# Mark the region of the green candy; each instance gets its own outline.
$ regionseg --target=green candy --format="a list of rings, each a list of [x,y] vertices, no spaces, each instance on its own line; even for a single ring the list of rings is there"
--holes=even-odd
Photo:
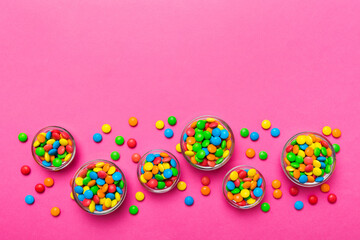
[[[328,165],[332,165],[333,163],[333,157],[329,157],[327,158],[328,162]]]
[[[18,136],[18,140],[21,142],[26,142],[28,138],[28,136],[24,133],[20,133]]]
[[[200,163],[201,163],[205,160],[204,159],[200,159],[196,156],[198,155],[195,155],[195,160]]]
[[[219,158],[216,162],[216,164],[219,164],[223,162],[224,158]]]
[[[173,116],[170,116],[168,119],[168,121],[169,125],[173,126],[177,123],[177,119]]]
[[[321,151],[320,150],[317,146],[314,150],[314,154],[317,158],[319,156]]]
[[[155,177],[155,179],[159,181],[163,181],[164,179],[160,174],[156,174]]]
[[[296,157],[296,156],[293,152],[289,152],[287,155],[287,159],[291,162],[294,162]]]
[[[260,151],[259,154],[259,158],[262,160],[266,160],[268,158],[268,154],[264,151]]]
[[[119,152],[115,151],[114,150],[111,154],[111,159],[114,160],[119,160],[120,156]]]
[[[249,130],[246,128],[242,128],[240,132],[240,135],[245,138],[249,136]]]
[[[200,151],[202,148],[201,144],[199,143],[195,143],[193,146],[193,151],[196,152]]]
[[[294,174],[293,172],[289,172],[289,173],[293,178]]]
[[[327,156],[327,149],[324,147],[322,147],[321,150],[321,152],[323,156]]]
[[[46,144],[46,142],[43,143],[42,144],[41,142],[40,147],[44,147]]]
[[[173,175],[174,176],[178,176],[178,169],[176,168],[171,168]]]
[[[157,187],[159,189],[164,189],[165,187],[165,182],[161,181],[159,181]]]
[[[130,214],[135,215],[137,214],[139,210],[137,206],[133,205],[131,207],[130,205],[129,212]]]
[[[212,134],[208,131],[204,131],[204,137],[207,141],[208,140],[211,138]]]
[[[202,143],[202,147],[207,147],[210,143],[210,141],[206,139],[206,141],[205,139]],[[194,145],[195,145],[195,144],[194,143]]]
[[[45,152],[45,151],[43,147],[37,147],[35,151],[36,155],[40,156],[40,157],[44,156]]]
[[[91,181],[91,178],[87,176],[87,178],[86,176],[83,180],[83,184],[86,185]]]
[[[331,167],[332,166],[328,165],[326,166],[324,171],[326,172],[324,173],[328,173],[327,174],[331,172]]]
[[[121,136],[117,136],[115,139],[115,143],[118,145],[123,145],[124,143],[124,138]]]
[[[99,190],[99,187],[95,185],[96,186],[93,186],[89,189],[94,193],[92,194],[96,195],[98,190]]]
[[[197,128],[201,130],[203,130],[205,128],[206,122],[205,120],[199,120],[196,125],[197,125]]]
[[[297,140],[295,139],[291,142],[291,146],[292,144],[293,146],[297,144]]]
[[[59,155],[58,154],[58,158],[62,159],[65,158],[65,157],[67,154],[66,150],[63,154]]]
[[[241,191],[243,188],[243,186],[244,182],[241,182],[239,188]]]
[[[337,144],[333,144],[333,146],[335,153],[338,153],[340,150],[340,146]]]
[[[268,212],[270,210],[270,206],[267,202],[263,202],[265,203],[262,203],[261,208],[262,211],[264,212]]]
[[[196,133],[195,135],[195,139],[198,143],[199,142],[203,141],[204,137],[204,134],[199,132],[200,133]]]
[[[239,192],[242,191],[238,188],[236,188],[230,192],[233,194],[241,193]]]
[[[298,155],[297,154],[295,161],[296,163],[300,164],[304,162],[304,161],[303,157],[302,157]]]
[[[320,176],[324,176],[325,172],[325,170],[323,169],[321,169],[322,173]]]
[[[118,185],[122,190],[124,187],[124,181],[122,180],[121,179]],[[115,183],[115,185],[116,185],[116,184]]]
[[[221,144],[221,148],[224,149],[227,147],[227,144],[225,140],[223,140]]]
[[[199,150],[201,151],[197,152],[196,156],[200,159],[204,159],[206,155],[206,152],[203,150]]]
[[[60,167],[62,164],[62,160],[58,158],[55,158],[52,162],[53,166],[58,167]]]
[[[219,148],[219,149],[216,150],[215,155],[217,157],[221,157],[223,154],[223,150]]]
[[[302,172],[301,171],[300,176],[305,175],[305,174],[306,173]]]
[[[93,170],[88,170],[86,176],[89,177],[89,176],[92,171]]]
[[[290,165],[294,168],[299,168],[300,164],[299,166],[299,163],[295,162],[292,162]]]

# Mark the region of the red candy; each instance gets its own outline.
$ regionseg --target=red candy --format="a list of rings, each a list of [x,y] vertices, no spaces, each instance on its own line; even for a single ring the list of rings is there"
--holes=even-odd
[[[43,193],[45,190],[45,186],[44,185],[39,183],[39,185],[38,183],[35,187],[36,192],[41,193]]]
[[[246,178],[247,174],[246,171],[242,170],[241,170],[237,173],[239,174],[239,178],[244,179],[242,178]]]
[[[104,179],[105,179],[105,178],[107,175],[107,173],[103,171],[99,171],[97,174],[99,178]]]
[[[21,167],[21,172],[23,175],[27,175],[30,174],[31,170],[29,166],[25,165]]]
[[[165,180],[165,184],[168,188],[169,187],[173,184],[173,181],[169,180]],[[175,176],[175,178],[176,178],[176,177]]]
[[[299,192],[298,188],[294,186],[292,187],[291,187],[289,191],[292,196],[296,196]]]
[[[328,197],[328,201],[331,203],[335,203],[337,200],[337,196],[334,194],[329,194]]]
[[[187,136],[189,137],[193,137],[195,134],[195,130],[194,129],[190,127],[190,129],[189,127],[186,131]]]
[[[60,146],[58,149],[58,154],[61,155],[65,152],[65,147],[64,146]]]
[[[135,152],[132,156],[132,160],[134,163],[138,163],[141,158],[140,154],[136,153]]]
[[[44,149],[46,152],[50,151],[53,147],[52,148],[52,144],[46,144],[44,147]]]
[[[60,134],[56,132],[53,132],[52,134],[52,138],[56,140],[60,140]]]
[[[313,168],[313,165],[307,165],[305,168],[305,172],[312,172]]]
[[[318,199],[315,195],[311,195],[308,200],[311,205],[315,205],[318,201]]]
[[[157,187],[158,183],[156,179],[150,179],[147,183],[147,184],[150,188],[154,188]],[[166,186],[166,183],[165,184]]]
[[[213,122],[208,126],[211,128],[216,128],[218,126],[218,122]]]
[[[137,144],[136,140],[132,138],[130,138],[127,142],[128,147],[133,148],[135,148]]]
[[[113,193],[116,191],[116,185],[114,184],[109,184],[108,187],[108,192]]]
[[[153,162],[154,165],[159,165],[157,164],[161,163],[161,157],[156,157]]]
[[[208,186],[210,183],[210,178],[206,176],[204,176],[201,178],[201,182],[204,186]]]
[[[288,145],[290,146],[287,146],[285,150],[287,151],[285,152],[289,152],[292,151],[293,147],[293,145]]]
[[[70,138],[68,134],[65,132],[61,132],[61,136],[65,139],[69,139]]]
[[[67,145],[66,148],[66,152],[71,153],[73,152],[73,147],[71,145]]]
[[[88,207],[91,203],[91,199],[84,199],[82,203],[84,205],[82,206]]]

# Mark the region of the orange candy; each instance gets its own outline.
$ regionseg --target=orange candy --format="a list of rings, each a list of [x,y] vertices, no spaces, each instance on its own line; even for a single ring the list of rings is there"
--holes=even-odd
[[[230,201],[234,200],[234,196],[231,192],[227,192],[227,197]]]
[[[111,184],[115,182],[114,181],[112,177],[108,175],[105,179],[105,181],[107,184]]]
[[[194,137],[188,137],[186,140],[187,144],[193,145],[196,141]]]
[[[280,188],[281,184],[282,183],[278,180],[273,180],[272,182],[272,186],[275,190],[276,189]]]
[[[321,191],[325,193],[330,191],[330,186],[327,184],[325,183],[321,185]]]
[[[332,133],[333,137],[338,138],[341,136],[341,131],[338,129],[333,129]]]
[[[294,149],[292,150],[294,154],[297,154],[299,151],[299,147],[300,146],[296,145],[292,148]]]
[[[249,158],[253,158],[255,155],[255,150],[250,148],[246,150],[246,156]]]
[[[136,153],[135,152],[132,156],[132,160],[134,163],[138,163],[141,158],[140,154]]]
[[[282,194],[281,190],[280,189],[276,189],[275,191],[274,189],[273,195],[275,199],[277,199],[281,198]]]
[[[60,213],[60,209],[57,207],[53,207],[51,210],[51,215],[57,217]]]
[[[129,121],[129,125],[133,127],[134,127],[138,124],[138,120],[134,117],[130,117],[128,123]]]
[[[209,144],[207,148],[210,153],[215,153],[217,149],[213,144],[210,144],[210,146]]]
[[[146,180],[148,180],[152,179],[153,175],[151,172],[145,172],[143,175]]]
[[[243,197],[239,194],[235,194],[233,199],[238,203],[242,201],[243,201]]]
[[[300,171],[297,169],[295,169],[293,173],[294,177],[294,178],[299,179],[300,175]]]
[[[313,156],[314,151],[313,148],[309,147],[305,149],[305,152],[306,156],[310,156],[309,157]]]
[[[248,181],[243,183],[243,188],[245,189],[250,188],[251,184],[252,183]]]
[[[210,188],[207,186],[203,186],[201,189],[201,191],[202,195],[207,196],[210,194]]]
[[[54,184],[54,180],[53,179],[49,177],[50,178],[46,178],[44,181],[44,185],[48,187],[52,187]]]

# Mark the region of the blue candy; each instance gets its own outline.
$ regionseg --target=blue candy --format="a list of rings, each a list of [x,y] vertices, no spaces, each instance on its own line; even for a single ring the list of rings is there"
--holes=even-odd
[[[184,133],[183,140],[185,143],[187,138],[188,137],[186,133]]]
[[[83,188],[80,186],[76,186],[74,189],[76,193],[81,194],[83,193]]]
[[[229,133],[226,129],[222,129],[224,130],[221,130],[221,134],[220,137],[221,139],[225,139],[229,137]]]
[[[160,154],[154,154],[155,158],[158,157],[160,157]]]
[[[93,180],[99,179],[98,178],[98,174],[95,172],[93,171],[89,173],[89,177]]]
[[[274,137],[278,137],[280,134],[280,130],[278,128],[275,128],[271,129],[271,136]]]
[[[78,197],[79,200],[82,201],[86,198],[85,197],[84,194],[79,194]]]
[[[46,139],[49,140],[50,139],[52,135],[51,131],[48,131],[46,134]]]
[[[51,155],[56,155],[57,153],[57,149],[53,148],[54,149],[49,150],[48,154]]]
[[[123,194],[123,192],[121,188],[120,187],[116,187],[116,190],[119,194]]]
[[[221,138],[219,137],[211,137],[210,139],[210,143],[216,146],[219,146],[221,143]]]
[[[144,174],[145,173],[143,169],[143,165],[141,168],[141,173]]]
[[[317,177],[315,180],[315,182],[321,182],[325,179],[322,177]]]
[[[205,151],[205,155],[206,157],[209,153],[209,152],[207,148],[203,148],[201,149]]]
[[[93,195],[94,195],[92,191],[90,190],[86,190],[84,193],[84,197],[87,199],[92,199]]]
[[[102,205],[97,204],[96,206],[95,204],[95,207],[96,211],[101,212],[103,211]]]
[[[325,168],[326,166],[327,165],[323,162],[320,162],[321,166],[321,168]]]
[[[253,141],[257,141],[259,138],[259,134],[256,132],[252,132],[250,135],[250,139]]]
[[[107,193],[105,197],[108,198],[112,199],[111,200],[115,199],[115,195],[112,193]]]
[[[255,197],[258,197],[262,196],[263,192],[263,190],[262,189],[257,187],[257,189],[256,187],[253,191],[253,193]]]
[[[306,175],[301,175],[303,176],[300,176],[298,180],[299,180],[300,183],[306,183],[308,179]]]
[[[230,181],[228,181],[226,185],[227,188],[229,188],[227,189],[231,191],[235,189],[235,185],[234,182]]]
[[[257,186],[260,187],[262,185],[263,181],[262,177],[261,179],[260,177],[257,182]]]
[[[326,157],[322,156],[318,156],[320,157],[317,157],[317,160],[322,162],[326,160]]]
[[[305,151],[308,146],[306,143],[301,145],[300,144],[299,148],[304,151],[304,149]]]
[[[43,162],[42,160],[42,164],[46,167],[50,167],[51,166],[51,162],[48,162],[44,160]]]
[[[165,172],[163,174],[165,178],[171,178],[173,175],[173,173],[171,169],[167,169],[163,171]]]
[[[25,198],[25,202],[30,205],[33,204],[35,200],[33,196],[31,195],[27,195]]]
[[[294,205],[294,206],[296,210],[300,210],[303,209],[304,205],[305,204],[301,201],[296,201]]]
[[[155,158],[155,156],[153,154],[149,154],[148,156],[147,154],[146,161],[151,162],[153,162]]]
[[[122,179],[122,176],[120,172],[115,172],[112,176],[112,177],[114,181],[118,181]]]
[[[54,150],[55,149],[56,149],[60,147],[60,142],[58,140],[54,142],[52,146]]]
[[[99,177],[96,181],[97,184],[101,186],[103,186],[105,184],[105,180],[100,178]]]
[[[164,134],[166,138],[170,138],[173,137],[174,133],[173,134],[173,130],[168,128],[169,129],[165,129]]]
[[[218,128],[214,128],[212,131],[212,136],[216,137],[220,137],[221,133],[221,130]]]
[[[102,135],[99,133],[95,133],[93,136],[93,140],[97,143],[101,142],[102,140]]]
[[[170,163],[171,166],[176,168],[177,164],[175,160],[173,158],[172,160],[171,158]]]
[[[188,195],[185,199],[185,204],[188,206],[192,206],[194,204],[194,200],[193,197],[189,196]]]

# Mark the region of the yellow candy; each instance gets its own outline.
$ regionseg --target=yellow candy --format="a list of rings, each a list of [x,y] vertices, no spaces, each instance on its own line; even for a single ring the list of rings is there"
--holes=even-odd
[[[139,193],[138,191],[135,195],[136,200],[140,202],[144,200],[145,196],[144,193],[139,191]]]
[[[106,198],[100,198],[99,203],[99,204],[103,205],[105,202]]]
[[[181,181],[177,184],[177,186],[178,190],[183,191],[185,190],[187,186],[185,182]]]
[[[88,190],[90,190],[89,186],[85,186],[83,189],[83,193]]]
[[[64,146],[68,145],[68,141],[65,139],[60,139],[59,142],[62,146]]]
[[[104,124],[102,127],[102,131],[105,133],[109,133],[111,130],[111,126],[108,124]]]
[[[218,127],[221,131],[222,130],[225,128],[223,126],[219,124]]]
[[[309,172],[305,172],[305,173],[307,176],[311,176],[313,173],[313,171]]]
[[[143,170],[150,171],[153,169],[153,163],[149,162],[145,163],[143,167],[145,169]]]
[[[314,176],[315,175],[316,176],[320,176],[322,173],[321,169],[316,167],[313,169]]]
[[[180,153],[181,153],[181,147],[179,142],[176,146],[176,151]]]
[[[158,164],[158,167],[160,172],[164,172],[165,169],[164,168],[162,164]]]
[[[36,140],[33,145],[33,147],[36,147],[40,146],[40,142],[37,140]]]
[[[256,170],[254,169],[250,169],[248,172],[248,176],[251,177],[255,176],[256,172]]]
[[[247,201],[248,204],[250,205],[255,203],[257,201],[255,199],[251,198],[250,197]]]
[[[103,162],[98,162],[95,166],[100,168],[104,166],[106,164]]]
[[[64,161],[66,161],[70,160],[70,159],[72,155],[71,153],[70,153],[66,155],[64,159]]]
[[[55,141],[55,139],[49,139],[47,142],[47,144],[53,144]]]
[[[89,206],[89,210],[90,212],[94,212],[95,210],[95,202],[93,201],[92,200]]]
[[[312,147],[310,148],[315,149],[315,144],[313,143],[308,147]]]
[[[187,144],[187,147],[188,151],[193,151],[193,146],[189,144]]]
[[[313,144],[313,141],[311,137],[310,136],[306,136],[306,141],[305,139],[306,144],[310,146],[311,145]]]
[[[79,177],[78,176],[75,180],[76,185],[82,186],[83,184],[83,178]]]
[[[234,171],[230,173],[230,179],[233,181],[237,180],[239,176],[238,177],[238,172]]]
[[[46,136],[46,133],[42,132],[42,133],[39,134],[45,136]]]
[[[110,175],[112,175],[114,172],[115,174],[116,168],[113,166],[111,166],[108,171],[107,173]]]
[[[50,156],[47,151],[46,153],[45,151],[45,153],[44,157],[45,161],[49,162],[50,160]]]
[[[265,129],[269,129],[271,126],[271,122],[268,120],[263,120],[261,124],[262,128]]]
[[[306,136],[304,135],[299,135],[296,139],[297,143],[300,145],[304,144],[306,141]]]
[[[164,127],[164,122],[162,120],[158,120],[155,125],[157,129],[163,129]]]
[[[120,201],[121,197],[119,193],[117,191],[115,194],[115,199],[118,201]]]
[[[116,205],[118,201],[114,199],[114,200],[111,201],[111,207],[117,206]]]
[[[322,148],[322,147],[321,143],[317,142],[313,144],[316,146],[315,147],[316,149],[316,147],[320,149]]]
[[[322,130],[323,134],[327,136],[331,134],[332,130],[329,126],[325,126]]]
[[[244,198],[245,198],[249,197],[250,193],[251,192],[247,189],[242,189],[240,193],[240,195]]]
[[[102,168],[98,168],[96,166],[93,170],[94,172],[98,172],[102,170]]]
[[[74,197],[72,191],[70,194],[70,197],[73,201],[74,199]]]
[[[291,166],[287,166],[286,169],[288,171],[294,171],[295,169]]]
[[[229,150],[228,150],[224,151],[224,152],[222,157],[225,158],[229,155]]]
[[[165,169],[170,169],[170,164],[168,163],[163,163],[164,170]]]
[[[140,177],[140,181],[143,183],[147,183],[147,180],[145,179],[143,173]]]
[[[112,202],[110,198],[106,198],[106,199],[104,203],[105,206],[109,208],[110,206],[111,208],[111,202]]]
[[[213,118],[207,118],[206,121],[209,122],[214,122],[216,120]]]
[[[299,150],[297,155],[303,157],[301,158],[305,158],[305,152],[303,150]]]
[[[187,151],[186,150],[185,155],[191,157],[195,155],[193,151]]]
[[[316,160],[313,161],[313,166],[316,168],[320,168],[321,166],[321,165],[320,161]]]

